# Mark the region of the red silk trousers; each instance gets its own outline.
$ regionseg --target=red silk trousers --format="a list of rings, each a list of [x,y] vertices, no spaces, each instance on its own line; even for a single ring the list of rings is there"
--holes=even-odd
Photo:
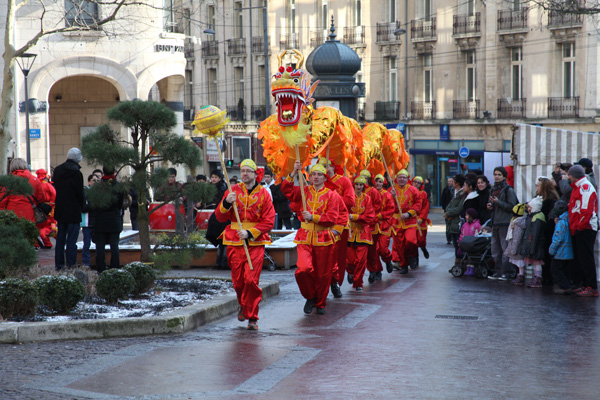
[[[301,293],[304,298],[309,299],[314,299],[316,308],[324,308],[332,279],[335,245],[323,246],[314,246],[303,244],[298,244],[297,247],[298,258],[297,263],[297,269],[295,273],[295,278]]]
[[[258,319],[259,304],[262,298],[262,291],[259,286],[259,280],[263,265],[265,246],[248,246],[248,249],[254,270],[250,270],[247,257],[242,246],[227,246],[227,260],[231,270],[231,274],[234,288],[236,292],[238,302],[242,308],[244,315],[247,319]]]
[[[400,264],[400,268],[407,268],[409,264],[408,258],[417,257],[418,253],[417,236],[418,235],[416,226],[404,229],[400,228],[394,236],[392,251],[392,259]]]

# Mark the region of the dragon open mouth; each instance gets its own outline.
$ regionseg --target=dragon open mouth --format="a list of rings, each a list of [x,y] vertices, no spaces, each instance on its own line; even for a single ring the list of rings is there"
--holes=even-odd
[[[298,123],[300,119],[303,106],[305,102],[302,91],[298,89],[284,88],[286,89],[273,90],[272,93],[276,100],[278,121],[280,125],[285,126],[294,125]]]

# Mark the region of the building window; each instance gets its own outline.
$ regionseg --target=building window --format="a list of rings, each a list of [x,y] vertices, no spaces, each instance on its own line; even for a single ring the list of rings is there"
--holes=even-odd
[[[258,10],[259,28],[260,29],[259,31],[260,33],[264,33],[265,24],[264,15],[264,10],[260,9]],[[266,0],[263,0],[260,4],[261,7],[267,7]]]
[[[357,26],[361,26],[362,24],[362,1],[360,0],[355,0],[354,15],[354,25]]]
[[[388,92],[386,93],[387,101],[397,101],[398,74],[397,57],[387,57],[387,61],[386,63],[388,71],[387,76],[388,81],[386,85]]]
[[[288,18],[287,25],[289,29],[288,33],[295,33],[296,31],[296,1],[294,0],[290,0],[288,4]]]
[[[244,37],[243,21],[243,17],[242,2],[235,2],[234,5],[234,10],[233,10],[235,17],[234,22],[235,26],[234,29],[234,33],[236,38],[240,38]]]
[[[163,30],[166,32],[177,32],[177,25],[175,11],[174,0],[163,0]]]
[[[321,28],[325,30],[327,30],[329,26],[329,20],[328,1],[326,0],[322,0],[319,8],[320,16]]]
[[[183,33],[187,36],[191,36],[191,10],[187,8],[183,10]]]
[[[423,64],[424,68],[423,75],[424,101],[429,104],[432,100],[432,54],[425,54],[423,57]]]
[[[66,22],[68,26],[73,26],[90,27],[95,26],[99,18],[98,9],[98,4],[90,1],[74,0],[65,0]]]
[[[208,104],[218,106],[217,91],[217,70],[214,68],[208,68],[207,71],[207,84]]]
[[[511,48],[511,97],[514,99],[522,99],[522,47]]]
[[[237,106],[244,105],[244,67],[234,67],[234,97],[237,103],[236,104]]]
[[[247,137],[232,137],[232,157],[234,165],[239,165],[242,161],[251,157],[251,138]]]
[[[473,0],[467,0],[467,13],[470,17],[471,16],[475,15],[475,1]]]
[[[521,11],[521,1],[519,0],[512,0],[512,10],[515,11]]]
[[[431,19],[431,0],[423,0],[423,16],[426,21],[432,20]]]
[[[563,97],[567,98],[571,98],[575,96],[575,43],[564,43],[562,51],[563,77]]]
[[[388,10],[389,22],[395,22],[396,20],[396,0],[389,0],[388,5]]]
[[[476,100],[476,65],[475,50],[470,50],[466,52],[466,82],[467,100],[471,102]]]
[[[208,6],[207,7],[207,20],[208,28],[214,30],[216,30],[216,18],[215,7],[214,5],[210,5]]]
[[[193,109],[193,70],[185,70],[185,76],[184,97],[184,109],[190,110]]]

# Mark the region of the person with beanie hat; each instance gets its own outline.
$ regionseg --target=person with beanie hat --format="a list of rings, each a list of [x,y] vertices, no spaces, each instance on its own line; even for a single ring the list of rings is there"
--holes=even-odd
[[[593,168],[593,163],[591,159],[587,158],[582,158],[574,165],[579,165],[583,167],[586,175],[591,184],[593,185],[596,190],[598,189]]]
[[[578,285],[581,281],[581,287],[575,290],[576,294],[583,297],[598,297],[598,292],[595,261],[593,250],[598,228],[597,203],[597,194],[595,189],[585,175],[584,169],[579,165],[575,165],[569,169],[568,174],[572,190],[569,203],[569,225],[571,234],[573,237],[573,247],[575,258],[575,272],[579,274],[574,279]]]
[[[80,229],[81,217],[82,211],[85,203],[84,188],[84,182],[79,163],[82,159],[81,151],[77,148],[71,148],[67,154],[67,159],[64,163],[57,166],[54,170],[53,180],[56,191],[55,211],[54,218],[56,219],[58,228],[55,247],[55,265],[57,270],[65,269],[65,246],[66,248],[66,266],[71,267],[76,265],[77,248],[76,244]]]
[[[555,286],[553,290],[554,294],[569,294],[572,292],[570,282],[567,271],[571,270],[570,265],[574,257],[572,239],[570,232],[569,225],[568,205],[565,201],[560,200],[555,203],[552,213],[555,215],[555,228],[551,244],[549,248],[549,252],[552,257],[551,266],[552,275]]]

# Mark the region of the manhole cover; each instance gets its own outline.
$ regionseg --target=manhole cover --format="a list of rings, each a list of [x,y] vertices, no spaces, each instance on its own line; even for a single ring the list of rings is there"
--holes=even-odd
[[[445,319],[464,320],[478,320],[478,317],[476,316],[460,315],[436,315],[435,318],[438,319]]]
[[[466,290],[462,289],[457,292],[462,293],[473,293],[477,294],[478,293],[480,294],[485,293],[489,293],[489,291],[485,290]]]

